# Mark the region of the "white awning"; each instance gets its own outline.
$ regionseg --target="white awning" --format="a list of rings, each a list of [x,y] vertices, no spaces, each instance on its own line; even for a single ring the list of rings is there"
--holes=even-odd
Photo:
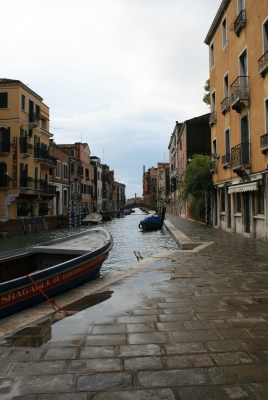
[[[228,194],[232,193],[241,192],[254,191],[258,190],[258,182],[256,181],[254,182],[252,182],[238,185],[234,186],[229,186],[228,189]]]

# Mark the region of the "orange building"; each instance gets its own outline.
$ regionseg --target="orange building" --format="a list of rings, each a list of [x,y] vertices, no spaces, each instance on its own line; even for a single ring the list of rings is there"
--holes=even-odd
[[[49,141],[52,135],[49,131],[49,109],[43,102],[42,98],[19,80],[7,79],[0,79],[0,203],[1,207],[0,216],[0,221],[4,221],[22,216],[34,216],[51,214],[51,207],[52,201],[56,194],[55,190],[55,186],[50,185],[49,176],[49,172],[52,168],[56,168],[56,158],[50,154]]]
[[[231,232],[236,232],[246,236],[264,238],[268,238],[268,204],[267,197],[268,173],[268,0],[223,0],[204,41],[209,47],[211,111],[209,118],[209,123],[211,127],[212,152],[211,171],[213,175],[214,188],[213,211],[212,215],[213,225]]]

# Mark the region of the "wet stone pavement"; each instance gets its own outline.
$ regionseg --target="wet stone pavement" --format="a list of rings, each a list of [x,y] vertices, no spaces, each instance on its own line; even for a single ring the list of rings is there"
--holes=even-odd
[[[131,274],[98,290],[97,296],[104,296],[103,302],[94,296],[95,305],[88,311],[79,309],[79,302],[69,306],[77,311],[74,316],[60,319],[51,313],[12,335],[0,336],[0,399],[43,400],[48,399],[117,400],[202,400],[207,399],[268,400],[268,243],[208,227],[167,214],[165,219],[194,242],[201,243],[213,242],[195,250],[187,250],[170,253],[136,270]],[[9,322],[8,318],[0,321],[1,327]]]

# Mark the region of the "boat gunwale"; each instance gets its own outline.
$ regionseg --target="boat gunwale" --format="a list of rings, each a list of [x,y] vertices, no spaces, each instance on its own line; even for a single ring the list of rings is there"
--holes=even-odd
[[[84,264],[87,260],[93,261],[99,257],[105,254],[111,250],[113,246],[113,239],[110,233],[106,230],[105,230],[109,235],[109,240],[106,234],[108,242],[94,251],[91,251],[74,258],[44,269],[36,271],[28,274],[34,279],[37,284],[46,279],[50,279],[62,273],[66,273]],[[16,290],[22,287],[27,287],[32,285],[32,283],[26,275],[17,278],[0,283],[0,294],[1,296],[11,291]],[[34,252],[29,252],[29,255],[34,254]],[[10,286],[9,289],[3,286]],[[72,238],[77,235],[71,235]],[[66,264],[72,264],[67,266]],[[54,243],[54,241],[49,241]],[[0,258],[0,263],[2,261]],[[19,281],[23,281],[20,283]]]

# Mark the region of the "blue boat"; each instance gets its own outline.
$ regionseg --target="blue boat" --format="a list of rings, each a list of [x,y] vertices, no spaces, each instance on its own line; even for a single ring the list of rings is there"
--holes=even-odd
[[[139,222],[139,228],[143,230],[158,230],[162,229],[164,220],[165,218],[165,214],[166,206],[164,205],[162,209],[161,217],[157,215],[150,215],[143,220]]]

